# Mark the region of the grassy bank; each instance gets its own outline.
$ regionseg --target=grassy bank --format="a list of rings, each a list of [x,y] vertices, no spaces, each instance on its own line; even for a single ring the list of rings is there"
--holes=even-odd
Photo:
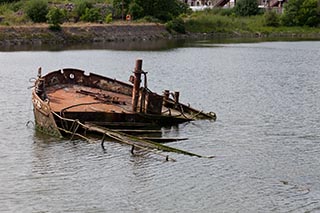
[[[202,39],[240,37],[261,37],[276,38],[280,37],[285,38],[309,38],[320,39],[320,27],[285,27],[280,25],[280,22],[274,26],[268,25],[264,14],[246,17],[236,16],[233,9],[216,9],[190,13],[181,15],[165,25],[161,22],[155,23],[157,19],[147,16],[139,20],[123,21],[116,19],[112,19],[107,23],[103,17],[102,20],[90,23],[78,18],[81,16],[76,13],[77,3],[81,0],[73,0],[73,9],[66,12],[59,30],[53,30],[45,20],[39,24],[35,24],[25,12],[26,4],[20,1],[0,5],[0,46],[16,45],[51,44],[102,43],[127,41],[168,40],[173,38],[196,39]],[[112,11],[109,6],[111,1],[98,0],[94,8],[98,8],[100,12],[106,15]],[[50,1],[49,8],[58,7],[64,10],[70,5],[70,0],[65,3],[61,0]]]
[[[312,34],[320,36],[320,27],[294,27],[276,26],[278,27],[267,26],[264,14],[260,15],[247,17],[237,17],[233,14],[226,15],[216,14],[209,12],[197,12],[190,15],[184,17],[185,27],[185,31],[193,33],[222,33],[243,36],[247,34],[253,34],[265,36],[278,35],[285,34],[292,35],[294,34],[303,36]]]

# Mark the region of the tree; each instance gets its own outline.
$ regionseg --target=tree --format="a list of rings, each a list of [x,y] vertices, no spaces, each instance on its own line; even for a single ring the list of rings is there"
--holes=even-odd
[[[48,2],[44,0],[32,0],[27,3],[26,12],[26,13],[32,21],[37,23],[46,22],[47,19],[46,16],[48,12]]]
[[[162,21],[167,21],[172,19],[178,16],[182,13],[186,13],[188,10],[188,6],[184,3],[180,2],[180,0],[134,0],[130,2],[129,0],[114,0],[113,5],[115,9],[115,16],[119,17],[119,14],[122,14],[122,12],[125,14],[133,12],[135,14],[130,14],[137,18],[148,16],[152,16]]]
[[[123,19],[126,15],[128,12],[129,8],[130,0],[113,0],[114,16],[114,17],[121,18]]]
[[[60,24],[62,24],[64,21],[66,17],[65,12],[64,10],[57,8],[51,8],[48,13],[46,17],[47,17],[48,22],[50,25],[50,29],[56,30],[60,30],[61,29]]]
[[[239,0],[235,6],[235,14],[239,16],[248,16],[257,15],[259,12],[258,1],[256,0]]]
[[[167,22],[166,26],[167,30],[171,32],[173,30],[178,33],[182,33],[182,34],[186,33],[185,24],[182,18],[178,17],[179,18],[174,18],[174,19],[168,22]]]
[[[13,3],[18,1],[20,0],[0,0],[0,4],[7,3]]]
[[[288,26],[305,26],[303,25],[314,27],[314,26],[318,26],[320,23],[320,9],[317,0],[292,0],[288,1],[284,6],[284,12],[282,16],[281,17],[281,21],[283,25]]]
[[[77,21],[84,15],[85,15],[87,9],[89,9],[93,8],[93,4],[90,1],[86,0],[79,0],[76,4],[75,9],[76,17],[75,17]]]
[[[96,22],[101,21],[102,17],[98,8],[86,8],[85,12],[81,17],[80,19],[83,21],[90,22]]]
[[[264,17],[265,25],[268,26],[276,27],[279,26],[280,22],[279,19],[279,15],[274,11],[267,11],[266,13],[265,11]]]
[[[299,21],[297,16],[299,12],[300,7],[302,4],[304,0],[290,0],[289,2],[284,5],[284,12],[282,16],[281,17],[281,21],[283,25],[288,26],[295,26],[299,25]]]
[[[300,24],[303,25],[312,26],[310,27],[318,26],[320,23],[320,7],[317,0],[308,0],[304,1],[300,9],[298,17]]]
[[[143,16],[144,12],[142,7],[138,4],[137,4],[135,0],[133,1],[129,4],[129,14],[131,14],[131,15],[134,19],[141,18]]]

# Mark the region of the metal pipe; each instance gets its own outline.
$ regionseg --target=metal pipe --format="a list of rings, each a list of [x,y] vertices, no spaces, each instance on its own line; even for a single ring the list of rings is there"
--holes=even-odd
[[[176,91],[174,93],[174,101],[176,105],[179,103],[179,98],[180,92]]]
[[[132,93],[132,108],[133,112],[136,112],[137,108],[138,101],[139,97],[139,93],[141,81],[142,67],[142,59],[137,59],[136,61],[134,73],[134,83]]]
[[[169,99],[170,93],[170,91],[169,90],[165,90],[163,93],[164,99],[163,97],[164,105],[165,106],[169,105],[167,103]]]

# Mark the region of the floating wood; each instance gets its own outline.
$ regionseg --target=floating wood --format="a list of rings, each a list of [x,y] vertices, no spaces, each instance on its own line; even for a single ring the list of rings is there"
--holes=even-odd
[[[97,132],[103,134],[105,134],[111,138],[112,138],[121,142],[124,142],[131,145],[139,146],[152,149],[156,149],[164,151],[173,152],[192,156],[201,157],[206,157],[194,153],[171,147],[155,142],[149,140],[141,139],[141,138],[130,135],[112,130],[104,127],[93,125],[95,124],[88,124],[88,123],[84,126],[90,131]]]

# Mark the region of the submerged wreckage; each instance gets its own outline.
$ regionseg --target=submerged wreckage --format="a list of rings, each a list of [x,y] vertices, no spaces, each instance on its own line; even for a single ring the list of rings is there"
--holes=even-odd
[[[165,138],[144,138],[131,135],[134,133],[153,131],[156,127],[169,126],[198,119],[217,119],[214,113],[205,113],[179,102],[179,92],[172,93],[166,89],[162,95],[152,92],[147,86],[147,72],[142,71],[142,60],[138,59],[135,66],[134,75],[128,80],[133,84],[128,84],[117,80],[91,73],[87,76],[84,71],[76,69],[65,69],[54,71],[42,76],[40,67],[34,86],[32,93],[32,98],[36,128],[41,131],[54,136],[60,136],[71,135],[71,138],[78,136],[84,138],[87,132],[97,133],[103,135],[102,146],[106,135],[107,136],[122,142],[132,145],[132,152],[134,147],[151,150],[157,149],[164,151],[172,151],[202,157],[198,155],[169,147],[153,141],[161,142],[168,140]],[[141,87],[142,79],[144,84]]]

